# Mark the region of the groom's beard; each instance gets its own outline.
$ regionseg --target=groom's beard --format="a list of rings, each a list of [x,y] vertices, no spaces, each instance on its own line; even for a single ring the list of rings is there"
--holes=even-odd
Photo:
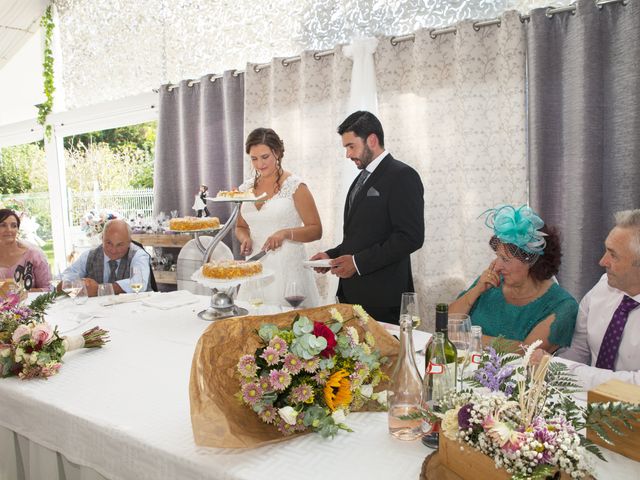
[[[374,157],[373,156],[373,152],[369,149],[367,145],[365,143],[364,148],[362,155],[358,158],[352,159],[353,160],[357,160],[361,163],[359,164],[358,169],[362,170],[366,168],[366,166],[370,164]]]

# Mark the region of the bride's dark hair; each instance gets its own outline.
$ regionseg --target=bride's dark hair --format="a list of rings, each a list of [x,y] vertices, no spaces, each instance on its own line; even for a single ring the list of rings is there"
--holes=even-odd
[[[281,186],[280,181],[283,171],[281,164],[285,149],[282,141],[278,135],[273,129],[260,127],[253,130],[248,136],[245,143],[245,151],[248,155],[251,148],[258,145],[264,145],[270,148],[276,158],[277,169],[276,174],[275,194],[279,191]],[[256,189],[259,176],[257,170],[254,177],[253,188]]]

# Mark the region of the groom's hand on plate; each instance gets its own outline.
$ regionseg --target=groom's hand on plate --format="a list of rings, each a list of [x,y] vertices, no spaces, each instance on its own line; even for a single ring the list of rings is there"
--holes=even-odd
[[[312,260],[321,260],[328,259],[330,258],[327,253],[323,252],[318,252],[309,259]],[[329,272],[330,268],[321,267],[317,267],[313,269],[315,272],[323,274]]]
[[[353,276],[356,272],[355,264],[354,264],[352,255],[343,255],[331,261],[331,272],[340,278],[349,278]]]

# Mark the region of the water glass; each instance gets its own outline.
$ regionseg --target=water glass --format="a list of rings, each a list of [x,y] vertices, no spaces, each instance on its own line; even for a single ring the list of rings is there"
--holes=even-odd
[[[140,292],[143,287],[144,283],[143,277],[142,273],[140,269],[136,267],[132,267],[131,271],[130,282],[130,286],[133,291],[137,294]]]
[[[262,282],[261,280],[256,280],[250,286],[252,289],[250,293],[249,299],[249,303],[253,306],[254,314],[259,315],[260,313],[260,309],[264,302],[264,296]]]
[[[88,294],[85,283],[84,283],[83,279],[78,279],[74,281],[74,291],[76,292],[73,300],[76,305],[82,305],[87,303],[88,298]]]
[[[109,297],[114,296],[114,291],[113,286],[110,282],[105,284],[99,284],[97,290],[97,297]],[[101,301],[101,305],[106,306],[113,306],[112,299],[106,299]]]

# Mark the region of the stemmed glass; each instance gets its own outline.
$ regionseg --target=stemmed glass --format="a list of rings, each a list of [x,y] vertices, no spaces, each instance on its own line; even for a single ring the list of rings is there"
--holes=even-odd
[[[63,278],[61,287],[63,292],[64,292],[72,299],[74,303],[78,305],[86,303],[87,299],[88,299],[86,287],[83,279],[76,276],[69,276]]]
[[[133,291],[137,294],[141,291],[144,282],[141,270],[137,267],[132,267],[131,271],[130,282],[130,286]]]
[[[421,321],[419,310],[419,305],[417,293],[413,292],[404,292],[401,297],[400,318],[403,318],[403,316],[407,316],[411,319],[412,325],[414,329],[420,325]]]
[[[113,285],[109,283],[99,284],[97,288],[97,297],[106,297],[113,296],[114,292]],[[109,306],[113,305],[110,299],[105,299],[107,300],[100,303],[104,306]]]
[[[62,282],[62,275],[61,270],[59,264],[49,265],[50,275],[50,279],[51,291],[55,291],[60,283]]]
[[[264,302],[264,296],[262,284],[262,280],[256,280],[254,283],[249,300],[250,304],[253,306],[255,315],[260,313],[260,308]]]
[[[304,291],[300,282],[294,281],[289,281],[286,285],[284,295],[284,299],[288,302],[290,306],[294,309],[298,308],[304,301],[306,297]]]
[[[449,339],[455,346],[457,350],[458,378],[461,390],[463,387],[464,371],[470,360],[469,354],[469,350],[471,338],[471,323],[469,315],[465,314],[457,314],[453,313],[449,314],[448,325],[448,335]]]

